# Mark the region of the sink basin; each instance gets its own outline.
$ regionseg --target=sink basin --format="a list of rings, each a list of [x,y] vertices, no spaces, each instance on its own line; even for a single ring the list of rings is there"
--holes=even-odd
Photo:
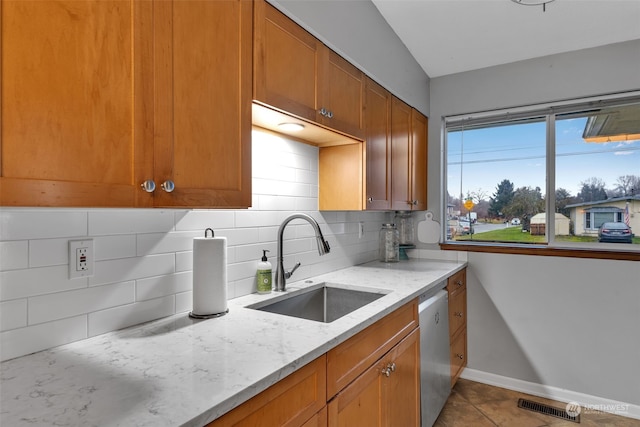
[[[332,322],[386,295],[390,291],[367,288],[363,289],[345,288],[338,284],[328,283],[321,283],[283,297],[247,306],[250,308],[284,315],[327,323]]]

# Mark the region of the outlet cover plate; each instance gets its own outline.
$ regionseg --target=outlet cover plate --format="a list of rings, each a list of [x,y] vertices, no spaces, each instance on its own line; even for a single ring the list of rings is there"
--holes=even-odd
[[[71,279],[94,276],[94,254],[93,239],[84,239],[82,240],[73,240],[69,241],[69,278]]]

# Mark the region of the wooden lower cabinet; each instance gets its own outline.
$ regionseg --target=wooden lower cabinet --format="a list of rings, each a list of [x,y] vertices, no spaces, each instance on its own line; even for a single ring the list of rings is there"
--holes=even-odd
[[[227,427],[234,426],[238,427],[261,426],[302,426],[309,427],[326,425],[323,421],[322,411],[326,403],[326,356],[324,355],[280,381],[248,401],[214,421],[208,424],[207,427]]]
[[[419,329],[418,324],[417,299],[399,308],[334,348],[327,353],[211,423],[206,427],[257,426],[320,427],[387,426],[418,427],[420,420]]]
[[[328,427],[369,426],[418,426],[420,421],[419,345],[419,329],[415,329],[389,352],[361,375],[328,403]]]
[[[466,300],[466,268],[449,277],[447,284],[447,289],[449,296],[450,363],[451,365],[451,387],[453,387],[467,364],[467,323],[466,319],[467,315]]]

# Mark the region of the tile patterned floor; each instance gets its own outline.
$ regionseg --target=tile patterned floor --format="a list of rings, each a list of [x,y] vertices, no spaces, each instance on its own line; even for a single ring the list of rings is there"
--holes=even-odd
[[[439,417],[433,427],[550,427],[640,427],[640,420],[632,419],[605,413],[582,413],[580,423],[576,423],[551,416],[538,413],[517,407],[519,397],[531,400],[558,408],[564,408],[567,404],[463,379],[459,379]]]

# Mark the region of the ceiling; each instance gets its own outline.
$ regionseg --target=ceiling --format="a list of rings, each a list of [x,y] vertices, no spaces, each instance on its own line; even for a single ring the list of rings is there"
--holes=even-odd
[[[430,78],[559,53],[599,46],[630,40],[640,39],[640,0],[556,0],[547,4],[544,12],[542,6],[530,6],[518,4],[511,0],[371,0]]]

